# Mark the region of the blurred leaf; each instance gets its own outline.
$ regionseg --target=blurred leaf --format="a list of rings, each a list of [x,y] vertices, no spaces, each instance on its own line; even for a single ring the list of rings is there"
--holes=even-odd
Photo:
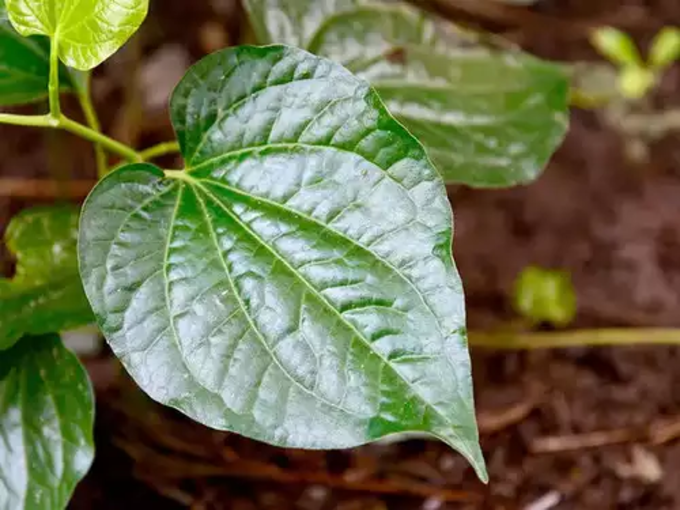
[[[592,32],[591,39],[591,43],[598,52],[613,63],[623,66],[633,66],[642,67],[642,60],[638,50],[630,36],[624,32],[613,27],[601,27]]]
[[[354,0],[245,0],[260,43],[284,43],[301,47],[340,63],[359,76],[369,80],[389,109],[425,146],[429,155],[447,182],[494,187],[530,182],[538,176],[563,137],[567,128],[568,76],[562,68],[504,46],[488,37],[459,30],[452,26],[436,22],[406,5],[391,3],[370,3]]]
[[[93,395],[86,372],[74,355],[64,347],[56,334],[42,337],[26,337],[8,350],[0,352],[0,510],[57,510],[65,508],[76,485],[89,469],[94,456],[93,429],[94,408]]]
[[[5,0],[10,20],[18,32],[24,36],[37,35],[48,35],[58,46],[60,60],[69,66],[81,70],[88,70],[94,68],[115,53],[137,30],[147,15],[149,0]]]
[[[571,64],[571,104],[576,107],[589,109],[602,107],[612,101],[620,98],[619,81],[619,70],[606,60],[597,62],[575,62]]]
[[[38,207],[24,211],[11,220],[4,238],[8,248],[17,258],[16,273],[12,280],[0,279],[0,350],[9,348],[24,335],[38,335],[72,328],[93,322],[92,313],[83,292],[77,269],[77,243],[78,209],[70,206]]]
[[[398,432],[418,431],[432,434],[464,454],[484,480],[486,475],[476,429],[461,284],[451,255],[452,215],[443,183],[418,141],[389,115],[373,89],[337,64],[288,46],[230,48],[205,58],[190,69],[171,97],[171,116],[188,169],[164,172],[153,165],[130,165],[110,174],[95,187],[84,207],[79,242],[81,276],[101,328],[112,347],[140,386],[155,399],[178,409],[202,423],[281,446],[328,449],[360,445]]]
[[[631,66],[627,66],[620,70],[618,84],[621,95],[626,98],[631,99],[640,99],[646,96],[652,87],[656,84],[657,76],[653,71],[643,67]]]
[[[576,314],[576,296],[569,272],[550,270],[531,266],[524,269],[517,280],[513,297],[516,311],[534,323],[547,323],[560,327],[568,325],[574,318]]]
[[[657,69],[662,69],[669,66],[680,57],[680,30],[676,27],[664,27],[655,37],[651,45],[649,58],[649,62],[651,66]]]
[[[49,40],[43,36],[23,37],[15,31],[8,19],[4,0],[0,0],[0,106],[8,106],[29,103],[44,99],[48,94],[49,62]],[[60,84],[63,91],[71,91],[80,88],[80,73],[74,70],[69,71],[66,67],[62,66]]]

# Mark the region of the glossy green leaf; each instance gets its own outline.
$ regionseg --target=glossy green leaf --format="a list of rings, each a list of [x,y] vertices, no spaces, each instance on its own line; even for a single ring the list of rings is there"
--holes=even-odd
[[[373,89],[338,65],[292,47],[232,48],[206,57],[189,71],[171,98],[172,118],[188,169],[164,172],[149,164],[131,165],[114,172],[97,185],[84,206],[79,245],[81,276],[100,325],[111,346],[141,387],[151,396],[214,428],[230,430],[276,445],[309,448],[347,448],[399,432],[418,431],[434,434],[461,452],[485,479],[484,464],[478,444],[465,328],[463,290],[451,256],[452,216],[443,184],[419,143],[390,116]]]
[[[8,106],[33,102],[46,98],[48,93],[49,63],[49,42],[46,37],[36,36],[27,38],[22,36],[15,31],[8,19],[4,0],[0,0],[0,106]],[[66,68],[62,67],[60,84],[63,91],[76,90],[80,84],[78,73],[69,72]]]
[[[89,469],[94,456],[93,431],[94,406],[92,391],[87,374],[75,356],[64,347],[57,335],[39,337],[27,337],[8,350],[0,353],[0,510],[57,510],[65,508],[76,485]]]
[[[447,182],[494,187],[529,182],[537,177],[564,136],[567,127],[568,77],[563,69],[512,49],[503,49],[497,43],[437,22],[412,8],[400,4],[368,2],[357,0],[246,0],[246,5],[260,42],[284,43],[299,46],[343,64],[352,72],[370,81],[390,110],[425,146],[430,157]]]
[[[37,335],[69,329],[92,322],[93,317],[78,276],[77,261],[77,244],[78,210],[71,206],[41,207],[24,211],[12,220],[6,232],[5,241],[10,251],[15,254],[17,260],[16,273],[12,280],[0,279],[0,350],[9,348],[25,334]]]
[[[120,48],[137,30],[145,18],[148,10],[149,0],[6,0],[10,20],[19,33],[25,36],[36,35],[45,35],[50,37],[54,43],[58,44],[60,59],[68,66],[81,70],[89,70],[100,64]]]

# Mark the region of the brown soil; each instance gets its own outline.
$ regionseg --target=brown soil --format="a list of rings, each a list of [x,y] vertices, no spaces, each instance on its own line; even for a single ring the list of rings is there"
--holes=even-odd
[[[482,487],[461,458],[439,443],[418,441],[374,445],[343,452],[308,452],[279,449],[201,427],[146,400],[106,358],[87,363],[98,385],[97,461],[91,473],[78,488],[72,509],[151,508],[321,510],[489,508],[539,510],[680,509],[680,443],[673,440],[680,432],[680,349],[671,347],[585,348],[514,353],[474,350],[473,361],[482,439],[490,472],[491,484]],[[527,264],[569,269],[573,275],[580,309],[576,326],[680,326],[680,174],[677,138],[670,136],[656,144],[646,165],[632,165],[625,160],[622,140],[591,113],[576,112],[570,134],[543,177],[530,186],[501,191],[449,190],[456,215],[455,255],[466,286],[471,329],[489,328],[514,318],[507,304],[514,277]],[[179,42],[194,60],[218,42],[234,40],[241,27],[238,8],[229,0],[199,3],[167,0],[157,7],[141,36],[116,59],[123,69],[136,70],[162,43]],[[90,178],[94,168],[86,145],[64,134],[2,127],[0,131],[0,176]],[[641,1],[573,0],[541,2],[532,12],[579,27],[613,20],[628,27],[645,42],[660,24],[680,24],[680,5],[674,0]],[[134,74],[106,67],[97,75],[96,94],[108,132],[141,146],[169,138],[166,114],[139,111],[140,95],[130,83]],[[514,38],[539,53],[556,58],[590,57],[583,31],[566,34],[521,16],[474,14],[495,29],[509,29]],[[36,200],[0,198],[1,228],[12,214]],[[660,104],[677,103],[680,76],[673,72],[662,88]],[[11,271],[6,253],[0,260]]]

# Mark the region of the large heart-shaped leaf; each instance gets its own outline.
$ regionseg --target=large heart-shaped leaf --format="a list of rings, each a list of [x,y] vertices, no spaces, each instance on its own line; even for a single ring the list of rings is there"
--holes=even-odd
[[[149,164],[131,165],[114,172],[98,184],[84,205],[79,244],[81,276],[103,333],[134,378],[151,396],[212,427],[233,431],[277,445],[310,448],[348,448],[398,432],[419,431],[436,435],[465,455],[483,479],[486,475],[477,438],[465,328],[463,290],[451,256],[452,218],[443,183],[420,145],[389,113],[370,86],[335,63],[286,46],[232,48],[206,57],[189,71],[172,96],[172,118],[187,165],[185,171],[163,171]]]
[[[341,63],[356,74],[369,80],[389,109],[425,146],[429,155],[447,182],[494,187],[530,182],[537,177],[564,136],[567,126],[568,76],[559,66],[544,62],[494,41],[439,23],[410,7],[390,2],[351,0],[245,0],[260,43],[284,43],[298,46]]]
[[[4,0],[0,0],[0,106],[7,106],[28,103],[44,99],[48,93],[49,65],[49,42],[47,38],[38,36],[26,38],[16,32],[9,21]],[[73,71],[68,71],[62,66],[60,85],[63,91],[77,90],[81,85],[78,74]]]
[[[145,18],[148,10],[149,0],[6,0],[10,20],[19,33],[25,36],[34,35],[48,35],[58,47],[60,59],[69,66],[81,70],[88,70],[94,68],[109,57],[122,46],[139,27]]]
[[[91,309],[83,292],[82,285],[78,276],[77,259],[78,208],[71,206],[35,207],[22,212],[11,221],[6,232],[5,241],[10,251],[15,254],[17,260],[16,273],[12,280],[0,279],[0,350],[9,348],[21,337],[28,334],[39,335],[68,329],[90,323],[93,319]]]
[[[58,510],[65,507],[76,485],[88,470],[93,460],[94,448],[92,435],[94,412],[93,395],[87,374],[75,356],[64,347],[57,334],[41,337],[27,337],[8,350],[0,353],[0,510]]]

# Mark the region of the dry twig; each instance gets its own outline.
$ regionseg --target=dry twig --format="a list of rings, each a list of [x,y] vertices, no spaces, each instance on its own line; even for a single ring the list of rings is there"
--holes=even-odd
[[[534,439],[529,446],[530,451],[537,454],[550,453],[556,453],[635,442],[642,442],[657,446],[671,441],[680,437],[680,416],[661,419],[646,427],[634,427],[596,431],[578,434],[544,436]]]
[[[434,498],[446,502],[459,502],[474,503],[482,500],[482,495],[474,492],[449,489],[413,481],[400,480],[398,484],[388,480],[353,480],[322,472],[287,471],[263,462],[241,459],[233,464],[215,465],[189,458],[163,455],[140,443],[118,439],[114,442],[137,462],[136,471],[140,477],[148,481],[149,472],[164,480],[208,477],[213,478],[226,478],[247,479],[279,483],[306,485],[321,485],[334,489],[375,494],[413,496],[424,498]],[[155,481],[154,485],[166,486]]]
[[[537,406],[540,402],[541,396],[539,392],[534,390],[530,392],[529,397],[519,402],[500,411],[480,411],[477,415],[477,421],[480,434],[485,435],[495,434],[524,420]]]

